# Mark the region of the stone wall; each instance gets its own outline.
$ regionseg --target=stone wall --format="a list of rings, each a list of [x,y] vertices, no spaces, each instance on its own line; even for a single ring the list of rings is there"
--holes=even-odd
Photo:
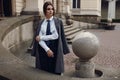
[[[25,2],[22,0],[16,0],[16,16],[20,15],[21,12],[25,6]]]
[[[32,39],[33,35],[33,23],[31,20],[30,22],[23,24],[19,26],[18,26],[7,34],[4,38],[2,42],[3,46],[7,49],[15,48],[13,47],[21,43],[22,42],[27,41],[31,39]]]
[[[0,26],[3,27],[1,26],[5,27],[1,30],[5,32],[1,33],[2,35],[3,33],[1,40],[2,38],[1,42],[2,40],[2,45],[5,47],[3,48],[10,49],[21,43],[29,40],[33,38],[33,23],[34,17],[32,16],[19,16],[21,17],[17,17],[10,20],[8,19],[7,18],[4,22],[4,20],[0,22],[3,22]],[[8,24],[10,25],[7,25]]]
[[[84,22],[93,23],[100,22],[100,17],[99,16],[89,15],[79,16],[81,15],[74,15],[73,18],[74,20]]]

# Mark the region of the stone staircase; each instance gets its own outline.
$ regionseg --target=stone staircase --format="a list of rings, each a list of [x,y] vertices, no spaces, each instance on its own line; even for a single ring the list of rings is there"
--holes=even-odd
[[[66,38],[68,43],[71,44],[73,39],[77,33],[81,31],[81,29],[77,27],[73,27],[72,25],[64,25],[64,29]]]

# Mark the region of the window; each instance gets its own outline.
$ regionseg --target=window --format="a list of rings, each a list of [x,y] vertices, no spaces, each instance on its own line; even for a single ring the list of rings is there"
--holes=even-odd
[[[73,8],[80,8],[80,0],[73,0]]]

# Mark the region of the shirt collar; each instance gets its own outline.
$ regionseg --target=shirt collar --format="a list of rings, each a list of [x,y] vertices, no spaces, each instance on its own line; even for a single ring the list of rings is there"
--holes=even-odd
[[[49,20],[52,21],[53,19],[53,15]],[[47,21],[48,19],[44,19]]]

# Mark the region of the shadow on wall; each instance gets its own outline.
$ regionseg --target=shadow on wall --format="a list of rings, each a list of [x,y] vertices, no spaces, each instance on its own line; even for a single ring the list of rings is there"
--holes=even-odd
[[[0,75],[0,80],[11,80],[7,78]]]

